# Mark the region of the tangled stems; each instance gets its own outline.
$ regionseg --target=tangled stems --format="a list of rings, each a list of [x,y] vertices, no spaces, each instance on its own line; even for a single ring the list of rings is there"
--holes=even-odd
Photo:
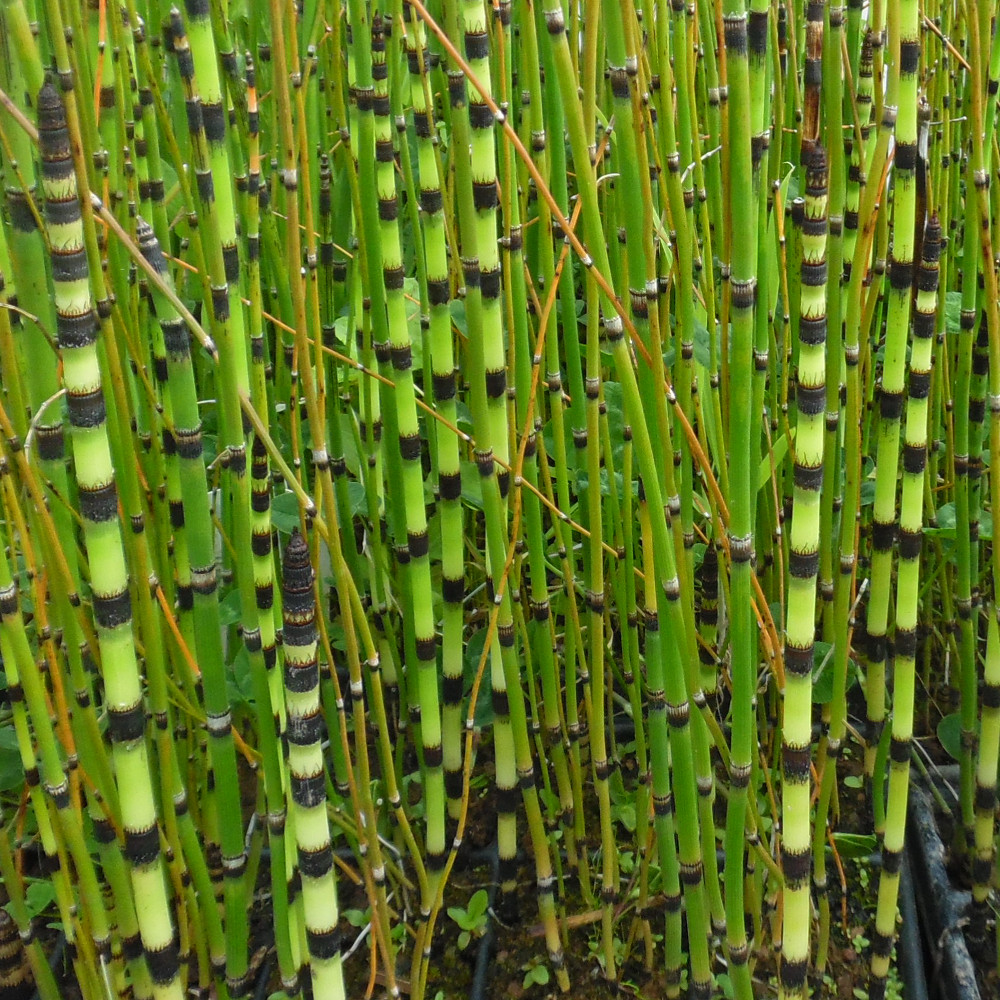
[[[554,982],[565,991],[597,965],[608,979],[663,969],[665,994],[751,996],[769,949],[781,994],[796,997],[827,966],[839,932],[828,900],[851,773],[863,769],[884,851],[871,960],[872,992],[884,990],[892,945],[910,748],[955,690],[962,738],[962,828],[973,871],[976,931],[983,937],[993,869],[996,720],[994,624],[996,552],[985,528],[998,485],[997,385],[992,130],[1000,56],[990,4],[656,3],[652,5],[475,0],[238,4],[3,0],[0,72],[0,353],[4,555],[0,636],[12,707],[4,712],[25,809],[0,848],[13,862],[12,911],[25,931],[24,846],[38,843],[87,997],[99,994],[98,973],[140,998],[192,989],[244,996],[263,963],[250,900],[261,867],[282,990],[434,995],[444,912],[464,899],[459,867],[471,832],[496,840],[500,862],[496,933],[530,886]],[[371,929],[359,937],[338,906],[367,913]],[[869,725],[851,716],[860,681]]]

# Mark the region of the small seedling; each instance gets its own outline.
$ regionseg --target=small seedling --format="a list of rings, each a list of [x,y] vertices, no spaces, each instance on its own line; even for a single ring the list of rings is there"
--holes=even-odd
[[[457,923],[461,930],[458,940],[459,949],[464,950],[469,944],[473,937],[479,938],[485,933],[487,921],[487,912],[489,904],[487,890],[480,889],[475,892],[469,901],[467,908],[456,906],[449,907],[447,911],[449,916]]]
[[[550,973],[544,959],[537,957],[532,959],[527,963],[520,967],[525,973],[522,983],[523,988],[526,990],[535,984],[542,986],[548,985],[550,981]]]

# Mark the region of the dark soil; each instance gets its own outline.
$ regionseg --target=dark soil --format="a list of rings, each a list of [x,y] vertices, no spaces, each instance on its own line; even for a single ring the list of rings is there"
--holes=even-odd
[[[844,884],[834,863],[829,866],[831,935],[826,977],[814,983],[814,996],[838,1000],[855,1000],[855,989],[866,987],[867,957],[857,950],[870,935],[879,875],[869,860],[843,859]],[[538,914],[532,860],[526,853],[521,859],[515,898],[497,901],[496,950],[492,959],[484,1000],[539,1000],[561,997],[552,977],[546,986],[526,980],[528,970],[545,963],[546,949]],[[631,952],[619,969],[617,982],[608,981],[594,951],[600,938],[600,910],[588,912],[578,890],[570,889],[564,912],[572,917],[563,947],[574,1000],[606,1000],[613,997],[658,998],[666,996],[667,980],[662,968],[662,946],[655,952],[652,969],[644,968],[642,940],[635,940]],[[446,999],[468,996],[476,957],[475,942],[462,951],[457,948],[458,927],[444,914],[438,921],[426,997],[432,1000],[440,989]],[[495,817],[492,790],[475,803],[470,813],[466,842],[483,848],[493,836]],[[476,888],[488,888],[488,867],[454,872],[446,890],[445,905],[464,905]],[[841,788],[841,828],[867,833],[870,814],[862,789]],[[777,971],[772,953],[765,947],[754,961],[754,987],[757,998],[777,997]],[[369,975],[369,956],[358,951],[345,964],[349,997],[364,997]],[[623,915],[616,925],[616,937],[628,939],[633,930],[634,912]],[[860,772],[860,765],[848,760],[840,765],[844,774]],[[663,930],[654,917],[650,927],[655,935]],[[597,829],[597,816],[588,817],[588,829]],[[721,942],[715,942],[717,955],[725,953]]]

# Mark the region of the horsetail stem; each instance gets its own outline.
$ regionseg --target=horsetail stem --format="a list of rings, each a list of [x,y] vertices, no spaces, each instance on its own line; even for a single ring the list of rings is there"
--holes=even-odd
[[[435,424],[438,501],[442,543],[442,597],[444,602],[441,639],[443,684],[442,729],[442,761],[449,814],[456,819],[461,798],[462,648],[462,601],[465,593],[464,560],[461,544],[461,478],[458,437],[448,429],[456,424],[456,381],[449,306],[450,290],[443,196],[435,147],[436,130],[430,96],[429,54],[423,25],[407,3],[403,9],[413,112],[413,127],[417,139],[418,165],[429,315],[428,340],[431,356],[433,401],[443,421]]]
[[[923,477],[926,460],[927,396],[929,388],[932,342],[937,303],[938,259],[941,248],[941,230],[936,215],[928,220],[923,238],[922,257],[916,277],[917,288],[902,461],[903,475],[900,511],[899,565],[896,589],[896,652],[892,743],[883,862],[871,963],[871,992],[883,995],[895,926],[896,899],[903,844],[914,712],[916,639],[920,561],[923,531]]]
[[[827,159],[823,147],[813,139],[804,141],[801,156],[805,174],[805,196],[797,380],[794,490],[789,548],[789,583],[785,654],[786,679],[783,706],[782,865],[785,878],[783,952],[781,983],[786,996],[801,992],[809,960],[810,902],[810,790],[812,679],[820,532],[820,500],[823,476],[825,437],[827,302]]]
[[[288,709],[287,765],[289,774],[289,821],[295,837],[298,869],[302,877],[302,898],[307,946],[307,962],[314,994],[335,999],[346,996],[341,965],[336,888],[329,825],[326,813],[325,772],[321,746],[323,719],[320,701],[315,617],[316,613],[313,574],[306,542],[299,533],[292,534],[283,554],[284,678],[285,698]]]
[[[872,996],[888,994],[911,750],[946,715],[941,742],[957,723],[961,811],[955,846],[974,876],[970,936],[985,941],[994,858],[997,551],[989,527],[1000,482],[1000,349],[992,143],[1000,65],[993,4],[657,1],[654,5],[405,0],[250,4],[0,0],[0,426],[1,640],[10,707],[0,711],[0,796],[25,808],[7,813],[0,860],[19,931],[29,934],[33,880],[48,880],[83,996],[248,995],[274,939],[273,991],[428,995],[463,988],[437,960],[484,856],[474,849],[496,841],[498,989],[516,953],[507,914],[534,893],[552,982],[660,975],[664,995],[751,997],[766,978],[785,997],[836,971],[846,942],[836,916],[837,880],[852,875],[841,833],[874,830],[884,847],[869,958]]]
[[[249,375],[246,367],[242,302],[239,293],[239,267],[224,138],[225,122],[206,7],[196,3],[188,5],[194,45],[189,45],[183,22],[176,8],[171,15],[172,40],[185,96],[203,239],[211,288],[212,333],[220,351],[221,429],[227,455],[227,480],[231,493],[227,508],[237,543],[249,547],[251,538],[246,448],[243,420],[238,403],[240,392],[247,390]],[[247,928],[244,877],[246,863],[232,734],[232,718],[225,683],[218,628],[207,626],[203,635],[200,628],[195,641],[207,644],[203,675],[209,736],[216,749],[211,760],[218,804],[219,831],[226,914],[226,977],[237,996],[247,987]],[[213,542],[213,549],[192,554],[191,577],[195,603],[206,617],[217,622],[218,578]],[[237,565],[244,642],[251,660],[261,656],[252,563],[241,559]],[[200,452],[200,442],[196,436],[190,438],[192,459]],[[207,77],[204,101],[200,89],[202,72]]]
[[[129,788],[129,794],[119,796],[134,894],[146,902],[138,918],[142,942],[157,996],[179,998],[182,993],[178,958],[160,859],[159,830],[144,737],[145,719],[139,670],[134,649],[128,575],[118,524],[117,492],[105,424],[105,409],[97,350],[97,321],[92,300],[74,167],[70,155],[70,133],[63,102],[55,86],[48,82],[38,94],[39,135],[43,166],[42,177],[46,198],[46,219],[52,255],[53,281],[57,333],[63,360],[63,385],[66,390],[75,473],[79,491],[80,512],[90,562],[92,598],[97,626],[118,788]]]
[[[424,505],[420,431],[417,418],[413,372],[413,345],[409,334],[403,290],[404,274],[397,216],[399,210],[393,162],[393,151],[384,32],[377,17],[372,27],[372,44],[363,43],[358,36],[365,31],[365,22],[354,23],[359,92],[371,78],[373,93],[370,112],[360,107],[362,137],[368,134],[366,122],[371,120],[374,149],[366,148],[362,138],[358,157],[376,155],[377,230],[373,225],[376,205],[366,198],[365,183],[362,179],[362,214],[370,281],[384,283],[385,317],[374,322],[375,350],[381,369],[391,367],[392,398],[384,409],[396,431],[396,442],[387,446],[397,453],[389,458],[388,467],[393,474],[402,474],[405,550],[401,536],[396,544],[405,557],[400,568],[405,574],[415,657],[407,665],[415,677],[426,781],[427,850],[432,871],[440,867],[446,850],[443,754],[436,667],[437,645],[433,614],[428,531]],[[364,65],[371,52],[371,64]]]
[[[727,943],[739,1000],[749,998],[748,946],[743,916],[743,869],[746,802],[752,769],[753,627],[751,616],[751,562],[754,546],[750,484],[751,457],[760,451],[756,429],[760,415],[752,412],[753,320],[757,288],[756,245],[746,236],[734,239],[730,248],[730,313],[732,321],[732,342],[729,366],[729,433],[732,494],[729,525],[732,668],[733,695],[731,789],[726,818],[726,897]],[[749,139],[750,113],[747,18],[741,2],[725,6],[724,25],[729,95],[728,99],[729,167],[727,190],[734,234],[753,233],[756,213],[752,191],[752,165]],[[786,988],[795,988],[806,972],[799,966],[793,978],[785,970],[782,977]]]

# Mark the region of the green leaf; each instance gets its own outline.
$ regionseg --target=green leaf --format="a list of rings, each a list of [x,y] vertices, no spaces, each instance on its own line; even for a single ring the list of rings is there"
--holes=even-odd
[[[468,337],[468,329],[466,315],[465,303],[463,299],[458,298],[450,300],[449,307],[450,314],[453,323],[460,333],[464,336]]]
[[[814,657],[812,699],[814,703],[824,704],[831,700],[833,695],[833,677],[831,649],[832,645],[826,642],[818,641],[814,643]]]
[[[563,443],[569,466],[572,470],[575,460],[575,450],[570,419],[565,419],[563,423]],[[545,450],[550,459],[554,461],[556,456],[556,444],[554,434],[553,422],[549,420],[544,424],[542,433]],[[608,363],[613,363],[611,358]]]
[[[950,502],[941,506],[935,513],[935,525],[925,528],[925,533],[930,536],[937,536],[945,538],[954,538],[956,526],[956,510],[954,502]]]
[[[55,901],[55,890],[53,884],[48,879],[38,879],[29,881],[25,895],[25,903],[32,917],[37,916],[50,907]]]
[[[238,588],[233,588],[230,592],[223,600],[219,602],[219,611],[220,625],[224,627],[228,627],[239,623],[241,619],[241,600]]]
[[[345,462],[350,473],[356,477],[360,477],[360,464],[355,435],[357,431],[353,414],[347,413],[340,413],[341,446]]]
[[[466,697],[470,695],[473,683],[485,643],[487,629],[483,628],[474,634],[467,643],[464,651],[463,674],[463,684]],[[488,726],[493,722],[492,696],[492,676],[489,662],[487,661],[478,693],[475,714],[475,725],[480,728]]]
[[[12,726],[6,726],[0,730],[0,791],[11,791],[20,789],[24,783],[24,773],[15,730]]]
[[[478,926],[485,916],[487,910],[489,905],[488,892],[483,889],[479,889],[473,895],[469,902],[467,913],[470,918],[473,922],[473,927]]]
[[[959,291],[950,291],[946,293],[945,302],[945,311],[946,331],[950,334],[955,334],[960,331],[961,311],[962,293]]]
[[[345,313],[335,318],[334,325],[334,334],[337,345],[342,348],[349,344],[349,334],[348,334],[350,318],[349,314]]]
[[[772,471],[779,469],[788,451],[789,442],[786,434],[782,434],[772,445],[771,454],[764,456],[760,463],[758,476],[757,493],[771,481]]]
[[[857,775],[847,775],[843,780],[844,786],[852,788],[861,788],[863,785],[863,779]]]
[[[471,435],[473,431],[473,421],[470,409],[463,401],[459,400],[455,403],[456,413],[456,426],[462,431]]]
[[[602,496],[611,496],[611,482],[606,468],[602,468],[598,471],[600,475],[600,492]],[[589,486],[589,477],[586,469],[576,468],[577,487],[578,493],[583,494]],[[614,483],[615,495],[619,497],[623,496],[624,485],[623,478],[620,472],[615,470]]]
[[[632,803],[626,803],[615,807],[613,811],[617,820],[631,833],[635,832],[637,823],[635,805]]]
[[[992,519],[992,514],[990,510],[984,509],[980,511],[979,530],[979,540],[992,541],[992,530],[993,526]]]
[[[877,836],[845,833],[834,833],[834,841],[838,852],[842,858],[852,859],[867,858],[877,849]]]
[[[620,383],[607,381],[603,385],[603,396],[606,407],[607,418],[613,456],[616,470],[621,470],[624,448],[624,429],[625,423],[624,414],[623,391]],[[633,461],[633,468],[637,468],[637,462]]]
[[[367,497],[364,485],[356,480],[350,480],[347,485],[347,489],[349,500],[351,517],[364,516],[367,512]]]
[[[254,704],[253,687],[249,655],[245,646],[242,643],[233,660],[232,666],[227,668],[227,688],[231,704],[235,707],[239,705],[245,705],[249,707]]]
[[[287,491],[272,498],[271,511],[271,520],[273,525],[280,533],[289,534],[294,530],[300,527],[301,523],[298,500],[294,492]]]
[[[407,328],[411,343],[412,351],[412,365],[415,370],[420,370],[423,365],[423,333],[421,329],[419,294],[419,286],[416,278],[410,277],[404,280],[404,295],[408,296],[416,301],[406,300],[407,320]]]
[[[935,513],[935,524],[924,529],[926,536],[955,539],[958,526],[955,502],[950,502],[941,506]],[[979,538],[985,540],[992,540],[993,525],[991,510],[981,509],[979,515]]]
[[[550,982],[550,974],[547,966],[543,964],[532,966],[525,975],[522,986],[526,989],[533,984],[544,986]]]
[[[482,484],[478,468],[474,462],[461,461],[461,476],[462,488],[461,493],[462,499],[468,506],[478,510],[483,510]]]
[[[711,358],[710,353],[710,343],[709,332],[706,325],[696,317],[694,321],[693,354],[695,362],[707,370],[709,367]]]
[[[956,712],[942,718],[937,727],[937,736],[941,745],[950,756],[956,761],[961,760],[961,718],[960,713]]]
[[[814,704],[825,704],[833,700],[834,674],[834,664],[831,652],[831,644],[825,642],[817,641],[814,645],[814,668],[812,698]],[[850,689],[858,680],[858,669],[856,661],[849,657],[847,667],[846,690]]]

